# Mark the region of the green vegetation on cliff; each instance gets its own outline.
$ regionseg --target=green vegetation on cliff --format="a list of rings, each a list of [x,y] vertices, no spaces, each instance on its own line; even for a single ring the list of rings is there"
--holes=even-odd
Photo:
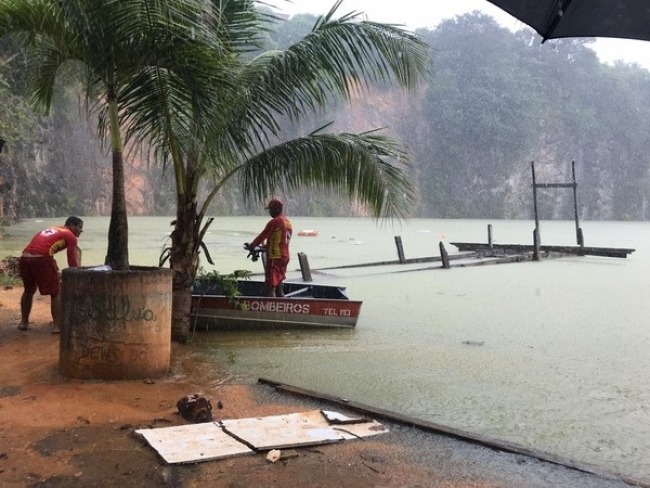
[[[335,120],[335,129],[359,131],[386,126],[386,133],[408,144],[414,158],[410,170],[418,195],[415,216],[461,218],[531,218],[530,161],[534,160],[544,181],[569,181],[571,161],[576,161],[581,218],[590,219],[616,219],[645,220],[650,218],[650,134],[645,128],[650,117],[650,72],[638,66],[621,64],[613,66],[601,64],[586,40],[562,40],[543,43],[527,29],[514,34],[481,14],[470,14],[442,24],[434,30],[425,29],[418,31],[432,47],[433,78],[417,94],[405,96],[398,90],[377,88],[363,98],[354,99],[351,112],[337,105],[313,118],[317,126]],[[31,113],[24,99],[24,60],[9,39],[0,41],[0,137],[8,141],[0,158],[0,169],[3,217],[8,220],[23,217],[71,214],[108,214],[110,210],[110,166],[79,106],[79,96],[70,88],[58,92],[52,116],[44,120]],[[130,214],[173,214],[175,202],[171,179],[159,166],[147,163],[150,155],[143,152],[135,165],[127,169],[127,198]],[[347,197],[339,198],[315,189],[289,195],[292,215],[361,215],[364,208],[351,209]],[[315,18],[300,14],[267,39],[269,48],[282,48],[305,34]],[[246,205],[237,187],[229,185],[214,201],[210,211],[219,214],[242,214],[259,211]],[[542,216],[550,218],[572,218],[571,192],[550,191],[540,202]],[[302,134],[314,124],[291,124],[288,120],[279,122],[287,138]]]

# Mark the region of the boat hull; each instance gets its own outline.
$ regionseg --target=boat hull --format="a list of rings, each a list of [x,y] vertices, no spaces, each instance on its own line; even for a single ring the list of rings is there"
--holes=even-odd
[[[345,295],[345,288],[325,285],[290,284],[285,285],[285,293],[304,296],[270,297],[251,295],[243,295],[233,299],[224,295],[204,293],[196,289],[192,296],[192,317],[199,326],[214,330],[309,328],[355,328],[360,313],[362,302],[351,300]],[[244,291],[250,292],[258,289],[253,282],[246,282],[242,287]],[[258,288],[261,292],[262,283]]]

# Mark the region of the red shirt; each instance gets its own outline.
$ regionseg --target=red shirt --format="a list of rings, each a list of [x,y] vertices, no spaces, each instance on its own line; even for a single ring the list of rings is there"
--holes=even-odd
[[[62,250],[67,248],[67,259],[69,267],[77,267],[81,264],[78,261],[77,244],[78,240],[75,234],[67,227],[53,227],[43,230],[34,236],[23,252],[35,255],[48,256],[52,256]]]
[[[283,215],[279,215],[269,221],[264,229],[260,234],[250,245],[253,248],[259,245],[266,239],[267,258],[272,259],[276,259],[280,258],[289,259],[289,244],[292,234],[292,226],[288,218]]]

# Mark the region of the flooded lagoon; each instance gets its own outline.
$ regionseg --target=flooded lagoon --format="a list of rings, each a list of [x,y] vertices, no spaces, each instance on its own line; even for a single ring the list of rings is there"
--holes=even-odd
[[[501,221],[416,219],[395,227],[370,219],[327,219],[293,218],[294,230],[317,229],[317,237],[293,237],[291,267],[298,268],[297,252],[306,253],[316,280],[347,286],[350,297],[364,301],[358,325],[352,330],[199,333],[190,347],[211,361],[202,374],[218,383],[224,379],[224,367],[230,380],[251,383],[262,377],[338,396],[467,431],[495,437],[650,482],[650,329],[648,325],[650,286],[650,222],[582,222],[586,246],[636,248],[628,258],[576,257],[493,266],[395,272],[404,268],[390,266],[317,272],[318,268],[398,259],[393,236],[401,236],[407,258],[437,255],[440,240],[451,254],[455,249],[449,242],[486,242],[488,224],[492,224],[495,243],[531,243],[533,221]],[[256,235],[268,219],[261,217],[216,218],[206,240],[219,272],[245,269],[261,273],[261,263],[248,261],[242,246]],[[156,265],[172,218],[139,217],[130,219],[131,264]],[[102,264],[108,218],[87,218],[80,244],[84,252],[84,265]],[[34,231],[60,220],[28,221],[7,229],[0,247],[3,256],[18,253]],[[544,245],[575,245],[574,221],[542,222],[541,234]],[[295,269],[291,276],[298,280],[301,274]]]

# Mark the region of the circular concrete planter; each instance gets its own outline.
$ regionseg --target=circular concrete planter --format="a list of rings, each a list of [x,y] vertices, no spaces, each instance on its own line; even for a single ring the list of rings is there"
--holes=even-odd
[[[59,367],[62,374],[70,377],[86,379],[138,379],[158,377],[167,374],[170,368],[171,342],[172,275],[171,269],[145,267],[133,267],[128,271],[107,271],[81,267],[63,269],[62,301],[63,307],[63,317],[61,330]]]

